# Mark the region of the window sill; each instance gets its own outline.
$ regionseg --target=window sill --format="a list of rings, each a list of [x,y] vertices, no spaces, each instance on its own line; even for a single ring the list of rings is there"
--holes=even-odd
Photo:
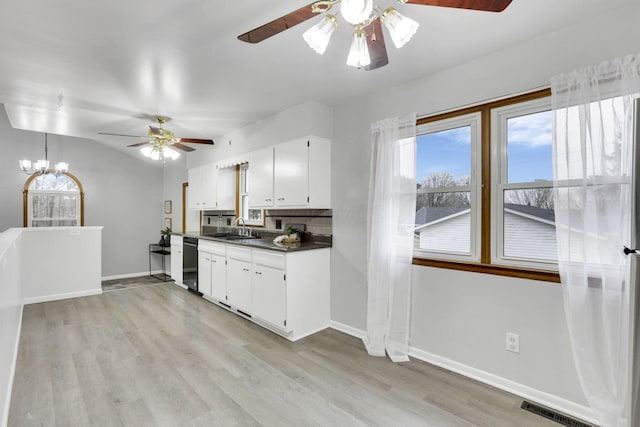
[[[466,271],[527,279],[551,282],[560,283],[560,278],[558,272],[542,270],[527,269],[489,264],[471,263],[417,258],[413,257],[413,264],[416,265]]]

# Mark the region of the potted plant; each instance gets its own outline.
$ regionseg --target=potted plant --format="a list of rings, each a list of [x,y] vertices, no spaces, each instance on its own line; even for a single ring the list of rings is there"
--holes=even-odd
[[[286,230],[287,237],[283,240],[287,243],[295,243],[300,242],[300,239],[299,230],[291,226],[288,226]]]
[[[163,246],[170,246],[170,236],[173,230],[169,227],[165,227],[167,228],[161,229],[161,241],[158,243]]]

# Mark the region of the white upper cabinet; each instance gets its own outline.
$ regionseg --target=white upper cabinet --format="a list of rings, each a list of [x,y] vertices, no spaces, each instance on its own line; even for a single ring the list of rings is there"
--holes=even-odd
[[[214,163],[201,166],[189,169],[188,174],[189,187],[188,208],[199,210],[235,210],[235,178],[236,180],[235,168],[218,168]]]
[[[278,144],[275,148],[274,177],[274,197],[276,206],[287,207],[304,206],[308,204],[309,190],[309,150],[307,138]]]
[[[218,170],[217,189],[217,201],[215,209],[220,210],[235,210],[236,190],[236,174],[235,167],[219,168]]]
[[[216,201],[216,183],[218,171],[214,163],[205,165],[189,169],[188,174],[189,188],[188,186],[189,198],[188,208],[193,209],[202,210],[215,209]]]
[[[249,202],[250,207],[261,208],[269,208],[274,206],[273,198],[274,182],[274,147],[269,147],[250,153],[249,159],[249,168],[250,172],[248,176]]]
[[[249,178],[249,203],[252,208],[331,208],[330,194],[331,178],[331,161],[330,140],[311,136],[294,140],[252,153],[249,164],[250,171]]]

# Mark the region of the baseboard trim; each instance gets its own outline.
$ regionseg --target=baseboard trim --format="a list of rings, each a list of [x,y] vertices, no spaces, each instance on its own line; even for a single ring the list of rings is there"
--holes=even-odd
[[[425,351],[411,346],[408,351],[410,356],[428,363],[435,365],[502,390],[539,404],[593,424],[599,423],[595,418],[593,412],[590,408],[557,396],[553,395],[487,372]]]
[[[331,321],[330,326],[331,328],[363,340],[367,333],[364,331],[336,321]]]
[[[101,278],[102,281],[124,279],[137,277],[148,276],[150,275],[148,271],[144,271],[146,272],[131,273],[116,275],[109,276],[105,276]],[[163,274],[163,270],[155,270],[151,272],[152,275]]]
[[[576,403],[560,397],[541,391],[473,367],[436,355],[414,347],[409,347],[409,355],[417,359],[459,374],[531,401],[593,424],[598,425],[591,408]],[[363,339],[367,332],[336,321],[331,321],[330,327],[359,339]]]
[[[28,305],[38,303],[67,299],[87,296],[98,295],[102,294],[102,288],[99,289],[94,289],[67,293],[42,296],[27,298],[23,300],[23,305]]]
[[[13,360],[10,371],[8,380],[6,398],[5,398],[3,415],[2,426],[8,426],[8,420],[14,380],[17,363],[17,359],[18,355],[21,332],[24,304],[21,304],[19,319],[16,337],[15,339]]]

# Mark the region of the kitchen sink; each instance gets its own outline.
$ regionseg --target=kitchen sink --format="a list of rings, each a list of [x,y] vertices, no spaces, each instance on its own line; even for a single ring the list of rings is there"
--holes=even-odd
[[[211,234],[208,234],[205,236],[210,237],[218,238],[226,240],[235,240],[254,239],[258,239],[261,237],[255,236],[248,236],[230,233],[215,233]]]
[[[259,239],[259,237],[257,236],[249,236],[241,235],[231,234],[224,237],[222,237],[226,240],[236,240],[255,239]]]

